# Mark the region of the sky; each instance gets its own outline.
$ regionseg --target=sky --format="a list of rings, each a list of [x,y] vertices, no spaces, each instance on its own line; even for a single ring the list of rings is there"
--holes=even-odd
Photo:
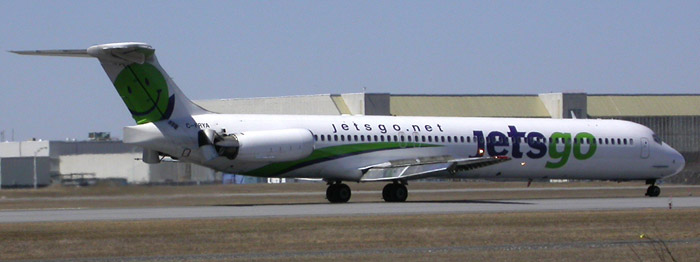
[[[0,131],[4,131],[4,139],[18,141],[34,138],[47,140],[86,139],[89,132],[102,131],[111,132],[113,137],[122,137],[122,127],[136,124],[96,59],[18,56],[5,50],[78,49],[97,44],[132,41],[145,42],[153,45],[161,65],[190,99],[238,98],[362,92],[402,94],[530,94],[573,91],[594,94],[668,93],[700,94],[700,1],[125,1],[0,1]]]

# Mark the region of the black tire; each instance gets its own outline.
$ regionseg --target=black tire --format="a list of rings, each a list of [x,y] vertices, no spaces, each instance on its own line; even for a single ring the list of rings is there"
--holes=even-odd
[[[408,194],[408,191],[406,186],[402,184],[396,184],[396,186],[394,190],[394,194],[393,195],[395,202],[405,202],[407,198]]]
[[[654,185],[648,187],[646,195],[650,197],[657,197],[659,196],[661,191],[659,187]]]
[[[382,196],[386,203],[387,202],[395,202],[393,198],[393,193],[395,185],[395,184],[391,183],[393,184],[388,184],[384,187],[382,192]]]
[[[391,183],[393,184],[387,184],[384,188],[382,192],[383,199],[387,202],[404,202],[407,198],[408,193],[407,189],[405,185],[401,184]]]
[[[337,199],[336,197],[337,202],[335,203],[344,203],[348,202],[351,197],[351,190],[349,186],[345,184],[338,184],[336,189],[336,193]]]
[[[332,184],[328,186],[326,193],[326,197],[330,203],[344,203],[348,202],[351,197],[351,190],[348,185],[340,183],[341,184]]]
[[[337,202],[337,198],[336,189],[337,185],[336,184],[332,184],[328,186],[326,193],[326,197],[328,201],[332,203],[336,203]]]

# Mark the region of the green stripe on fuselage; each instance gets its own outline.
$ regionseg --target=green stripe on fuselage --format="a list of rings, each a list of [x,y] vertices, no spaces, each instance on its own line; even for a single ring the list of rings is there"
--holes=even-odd
[[[280,163],[270,164],[248,172],[243,173],[244,175],[259,176],[276,176],[300,168],[315,164],[348,156],[386,150],[402,149],[407,148],[434,147],[438,147],[439,145],[405,142],[382,142],[378,143],[369,143],[351,144],[327,147],[314,150],[310,156],[299,160]]]

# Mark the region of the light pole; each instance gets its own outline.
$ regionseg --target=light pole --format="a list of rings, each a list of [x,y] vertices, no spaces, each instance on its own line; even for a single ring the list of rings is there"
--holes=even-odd
[[[41,147],[34,152],[33,165],[33,188],[36,189],[37,189],[37,178],[36,163],[37,155],[41,150],[48,149],[45,145],[44,147]]]

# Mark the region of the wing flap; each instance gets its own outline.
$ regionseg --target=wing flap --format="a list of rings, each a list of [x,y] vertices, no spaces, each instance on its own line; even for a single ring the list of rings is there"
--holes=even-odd
[[[452,159],[448,156],[438,156],[434,157],[413,159],[406,159],[387,162],[376,165],[366,167],[360,169],[364,174],[360,181],[365,182],[400,180],[409,180],[455,174],[457,172],[466,171],[500,163],[511,159],[505,156],[487,157],[481,157],[457,159]]]
[[[454,165],[453,163],[437,163],[433,164],[415,165],[395,167],[383,167],[371,168],[366,171],[361,180],[366,182],[375,181],[383,181],[401,179],[417,179],[432,176],[441,171],[447,172],[450,167]]]

